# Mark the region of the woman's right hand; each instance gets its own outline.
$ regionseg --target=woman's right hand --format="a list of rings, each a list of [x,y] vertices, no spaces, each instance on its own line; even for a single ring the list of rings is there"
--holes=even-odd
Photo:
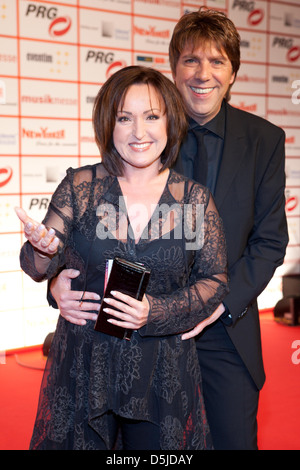
[[[15,211],[18,217],[24,225],[24,235],[34,248],[46,255],[54,255],[57,251],[59,243],[59,239],[55,235],[55,230],[51,228],[49,230],[43,225],[35,221],[28,216],[26,212],[22,208],[16,207]]]
[[[65,269],[56,277],[50,282],[50,290],[52,295],[56,301],[61,315],[68,321],[77,325],[85,325],[87,320],[91,320],[96,321],[98,315],[90,310],[99,311],[100,307],[100,303],[89,302],[88,300],[100,301],[100,297],[98,294],[90,292],[75,291],[71,290],[71,280],[79,276],[80,272],[74,269]]]

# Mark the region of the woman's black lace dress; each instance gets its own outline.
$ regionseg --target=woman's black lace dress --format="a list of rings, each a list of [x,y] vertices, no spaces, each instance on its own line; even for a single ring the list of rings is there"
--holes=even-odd
[[[159,203],[137,244],[131,236],[124,201],[118,179],[107,174],[102,164],[83,167],[76,170],[70,169],[54,194],[44,222],[46,226],[54,228],[61,241],[59,252],[52,259],[45,274],[38,271],[38,260],[30,243],[26,242],[21,251],[21,265],[24,271],[37,281],[50,279],[64,267],[78,269],[81,274],[72,284],[72,289],[96,292],[102,297],[106,259],[112,259],[116,256],[143,263],[152,269],[147,292],[150,310],[148,324],[133,333],[131,341],[122,340],[94,331],[94,322],[90,321],[84,326],[74,325],[60,316],[44,374],[35,426],[30,449],[111,449],[115,441],[114,415],[136,420],[146,420],[159,425],[161,448],[166,450],[187,449],[211,449],[212,445],[201,392],[201,377],[194,340],[182,341],[180,333],[190,329],[213,312],[227,293],[226,250],[222,224],[208,190],[171,170]],[[196,243],[192,238],[192,234],[201,232],[204,237]],[[204,219],[195,209],[197,203],[203,210]]]

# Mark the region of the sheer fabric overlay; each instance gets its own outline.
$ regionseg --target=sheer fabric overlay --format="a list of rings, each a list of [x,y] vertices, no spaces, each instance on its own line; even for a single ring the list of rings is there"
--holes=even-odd
[[[42,384],[38,409],[31,445],[31,449],[113,449],[116,442],[116,416],[155,423],[159,426],[161,449],[168,450],[212,449],[212,445],[201,392],[201,376],[194,340],[181,341],[181,334],[212,314],[228,292],[225,237],[221,221],[210,193],[206,188],[170,170],[168,180],[158,204],[138,240],[132,232],[126,210],[126,203],[117,178],[109,175],[101,164],[70,170],[56,190],[43,223],[55,229],[60,241],[60,248],[45,270],[29,242],[24,243],[20,257],[22,269],[38,282],[50,279],[66,267],[80,270],[80,276],[72,281],[72,289],[92,291],[103,297],[105,261],[116,256],[143,263],[152,269],[147,293],[150,309],[147,325],[133,333],[131,341],[122,340],[94,331],[94,322],[90,321],[84,326],[74,325],[60,316],[47,362]]]

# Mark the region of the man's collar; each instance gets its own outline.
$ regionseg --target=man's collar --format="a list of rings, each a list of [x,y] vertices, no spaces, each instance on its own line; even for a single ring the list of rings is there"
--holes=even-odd
[[[223,101],[221,108],[218,114],[210,121],[205,124],[206,125],[200,126],[194,119],[190,118],[189,119],[189,125],[190,129],[193,129],[197,127],[204,128],[220,137],[220,138],[224,139],[225,133],[225,102]]]

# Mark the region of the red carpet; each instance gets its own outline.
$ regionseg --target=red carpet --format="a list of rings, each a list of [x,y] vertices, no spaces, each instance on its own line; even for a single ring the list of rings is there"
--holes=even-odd
[[[267,379],[260,396],[260,401],[258,418],[259,440],[259,446],[261,450],[300,450],[300,435],[299,431],[300,417],[300,326],[294,327],[284,325],[276,323],[273,319],[273,315],[269,314],[261,314],[261,320],[262,340],[264,361]],[[298,341],[298,346],[296,350],[292,348],[293,341]],[[292,359],[293,353],[294,355],[294,364]]]
[[[0,384],[1,382],[0,395],[1,410],[0,419],[0,450],[24,450],[28,449],[35,418],[40,386],[43,372],[41,369],[45,363],[41,348],[40,350],[23,353],[17,355],[6,355],[6,364],[0,364]],[[25,367],[19,364],[17,360],[29,365],[31,367]]]
[[[292,363],[292,354],[298,353],[292,346],[293,342],[300,339],[300,327],[293,327],[277,324],[269,314],[261,314],[261,322],[264,358],[267,377],[266,383],[261,394],[258,419],[259,431],[259,449],[264,450],[300,450],[300,435],[299,430],[300,416],[300,351],[296,357],[298,364]],[[34,422],[43,368],[45,363],[41,349],[7,356],[4,364],[0,364],[0,401],[1,405],[0,424],[0,450],[24,450],[28,449]]]

